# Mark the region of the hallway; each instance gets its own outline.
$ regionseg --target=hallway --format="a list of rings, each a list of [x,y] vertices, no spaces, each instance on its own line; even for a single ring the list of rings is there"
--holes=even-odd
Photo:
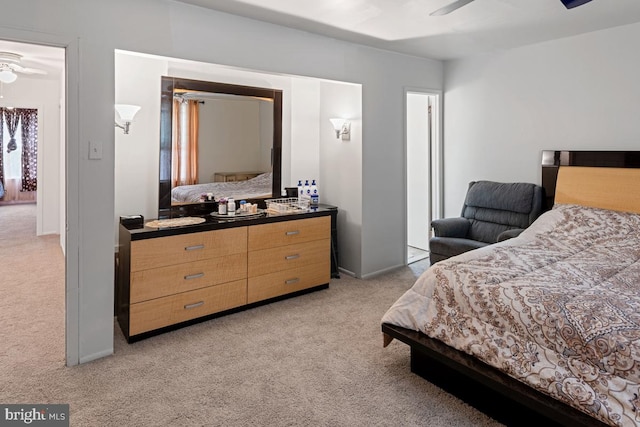
[[[43,366],[59,367],[65,365],[65,327],[64,323],[65,303],[65,278],[64,259],[58,235],[36,236],[36,205],[32,204],[0,205],[0,341],[4,350],[0,353],[0,376],[7,378],[3,373],[14,371],[10,378],[23,377],[27,379],[38,365],[37,371],[41,371]],[[4,384],[3,388],[8,395],[0,394],[0,400],[8,403],[11,399],[11,384]],[[15,371],[23,372],[25,375],[15,375]]]

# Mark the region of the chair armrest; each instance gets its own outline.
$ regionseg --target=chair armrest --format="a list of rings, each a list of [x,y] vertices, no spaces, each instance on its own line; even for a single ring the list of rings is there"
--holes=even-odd
[[[466,218],[459,217],[455,218],[449,218],[432,220],[431,225],[434,231],[435,237],[454,237],[463,238],[467,236],[467,233],[470,226],[470,222]]]
[[[497,242],[499,242],[510,239],[511,238],[517,237],[524,229],[517,228],[515,229],[510,229],[503,232],[499,234],[497,238]]]

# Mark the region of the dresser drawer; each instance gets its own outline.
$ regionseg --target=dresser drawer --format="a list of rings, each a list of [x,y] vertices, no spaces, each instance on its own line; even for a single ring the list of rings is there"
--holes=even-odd
[[[131,242],[131,272],[195,261],[231,254],[246,252],[247,248],[247,227],[242,227],[228,229],[186,234],[135,241]]]
[[[129,334],[134,335],[222,311],[247,304],[247,283],[246,279],[232,282],[142,302],[130,305],[130,326]]]
[[[250,278],[248,280],[248,303],[251,303],[279,296],[317,286],[330,283],[330,260],[328,256],[320,262],[282,271]]]
[[[331,230],[331,224],[329,215],[322,217],[312,218],[297,220],[286,221],[275,223],[263,224],[250,227],[248,233],[248,250],[252,251],[305,242],[327,238],[330,234]]]
[[[136,271],[131,274],[130,297],[130,303],[135,303],[174,294],[241,279],[247,278],[247,256],[246,252],[214,258],[147,270]]]
[[[325,239],[289,245],[249,252],[248,257],[248,276],[251,277],[288,269],[297,268],[309,264],[330,259],[330,239]]]

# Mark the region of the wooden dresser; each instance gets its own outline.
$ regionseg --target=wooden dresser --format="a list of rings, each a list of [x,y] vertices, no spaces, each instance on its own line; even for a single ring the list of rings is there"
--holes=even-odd
[[[307,219],[294,220],[270,224],[265,224],[249,227],[248,234],[248,303],[252,303],[313,287],[330,280],[330,217],[320,217]]]
[[[331,251],[332,221],[331,212],[322,210],[314,213],[268,216],[250,220],[222,221],[209,220],[202,225],[157,229],[130,229],[120,224],[119,259],[116,292],[116,316],[127,341],[131,342],[173,329],[274,300],[328,287],[332,266]]]

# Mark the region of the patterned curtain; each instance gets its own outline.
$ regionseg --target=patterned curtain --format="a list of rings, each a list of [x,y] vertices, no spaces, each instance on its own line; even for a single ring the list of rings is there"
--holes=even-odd
[[[17,109],[20,115],[22,127],[22,185],[21,192],[37,191],[37,154],[38,132],[38,120],[37,109]]]
[[[3,158],[4,156],[2,155],[3,151],[4,119],[4,108],[0,108],[0,186],[1,184],[4,188],[4,171]]]
[[[17,129],[20,120],[20,116],[19,109],[12,108],[12,109],[4,108],[4,115],[9,133],[10,137],[10,140],[7,145],[7,151],[8,153],[17,149],[17,145],[15,139],[15,133]]]

